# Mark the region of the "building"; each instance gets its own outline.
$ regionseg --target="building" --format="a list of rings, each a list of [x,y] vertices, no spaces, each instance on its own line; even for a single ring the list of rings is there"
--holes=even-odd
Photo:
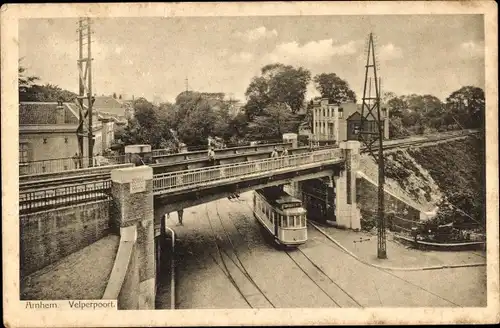
[[[44,165],[39,165],[41,161],[70,158],[79,152],[78,140],[76,132],[78,128],[79,118],[79,112],[74,110],[75,104],[58,102],[21,102],[19,106],[19,160],[21,172],[44,172]],[[101,120],[97,111],[93,116],[93,133],[95,137],[93,154],[101,154],[104,149],[109,147],[114,136],[107,131],[113,130],[113,122],[108,122],[105,120]],[[84,137],[83,157],[88,156],[88,139]],[[65,162],[65,166],[70,165],[70,162]],[[71,169],[69,167],[60,169]],[[37,168],[30,167],[36,165]]]
[[[95,100],[93,104],[93,110],[97,111],[101,116],[112,119],[115,123],[119,124],[127,124],[127,119],[133,117],[133,106],[131,101],[124,100],[120,99],[116,99],[112,96],[95,96]],[[84,107],[87,108],[87,102],[85,98],[84,103]]]
[[[354,103],[345,103],[339,104],[329,102],[328,98],[324,98],[319,100],[314,100],[312,106],[313,116],[312,131],[314,140],[318,142],[338,142],[348,140],[357,140],[361,124],[361,113],[362,105]],[[384,139],[389,139],[389,121],[387,118],[388,114],[384,108],[381,113],[383,122]],[[367,121],[374,121],[367,124],[368,128],[372,129],[376,128],[375,122],[370,116]]]
[[[229,115],[234,118],[235,117],[243,111],[244,104],[240,103],[242,102],[238,100],[236,100],[231,99],[227,101],[229,109]]]

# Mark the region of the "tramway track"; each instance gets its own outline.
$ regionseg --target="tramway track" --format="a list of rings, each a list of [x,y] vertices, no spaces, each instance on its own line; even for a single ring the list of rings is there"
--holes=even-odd
[[[272,303],[258,286],[246,269],[238,255],[237,251],[224,226],[223,225],[217,207],[217,215],[220,221],[224,234],[229,242],[231,251],[236,259],[236,260],[231,257],[226,250],[213,225],[208,211],[208,207],[206,205],[206,214],[210,227],[220,262],[216,260],[215,256],[211,255],[215,262],[221,269],[225,275],[248,305],[252,308],[258,308],[269,307],[269,305],[274,308],[274,304]],[[255,297],[260,295],[264,298],[262,300]],[[230,270],[231,262],[235,269]],[[268,306],[261,306],[263,302]],[[252,289],[252,293],[248,291]],[[256,289],[257,293],[254,292]]]
[[[324,293],[337,307],[364,307],[357,300],[337,283],[308,256],[298,247],[294,250],[285,250],[284,252],[301,271]],[[322,287],[318,281],[311,276],[303,265],[299,264],[299,260],[292,255],[290,255],[296,252],[299,253],[307,260],[307,262],[311,264],[315,271],[325,277],[329,282],[326,283],[330,285],[326,288]],[[326,290],[333,287],[336,289],[341,291],[342,295],[341,300],[335,298]],[[230,216],[229,217],[231,221],[242,238],[244,237],[239,230],[234,223],[234,222]],[[246,207],[252,211],[252,209],[246,201],[241,201]]]
[[[294,251],[285,251],[285,253],[304,274],[326,295],[333,303],[339,307],[363,307],[356,299],[338,284],[323,270],[309,257],[299,248]],[[318,281],[312,277],[310,273],[308,273],[303,264],[299,264],[298,257],[294,258],[291,254],[296,253],[294,252],[301,253],[302,257],[306,259],[308,263],[310,263],[315,270],[330,281],[330,286],[334,285],[336,289],[339,289],[347,299],[344,297],[344,300],[337,300],[333,298],[326,288],[322,287]],[[339,304],[343,302],[343,305]]]
[[[215,205],[218,218],[223,229],[225,235],[227,239],[231,245],[233,253],[235,256],[239,264],[240,264],[239,269],[243,272],[245,276],[252,284],[262,295],[270,305],[274,308],[275,308],[274,304],[272,303],[248,272],[245,266],[241,260],[238,254],[236,246],[234,245],[228,232],[224,226],[222,219],[219,212],[217,203],[216,201]]]
[[[374,268],[377,270],[387,273],[387,274],[396,278],[406,283],[442,300],[457,307],[462,307],[461,305],[454,302],[446,298],[427,289],[418,284],[412,282],[404,278],[397,275],[389,270],[376,265],[371,264],[360,259],[356,256],[338,245],[331,240],[331,236],[320,230],[316,229],[329,240],[329,243],[323,243],[333,248],[341,251],[354,258],[361,263]]]

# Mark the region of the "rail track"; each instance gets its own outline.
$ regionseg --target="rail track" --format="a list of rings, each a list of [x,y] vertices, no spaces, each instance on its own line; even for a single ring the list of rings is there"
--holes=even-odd
[[[110,178],[110,172],[101,173],[85,175],[65,177],[47,179],[47,180],[28,181],[24,181],[20,182],[19,187],[19,191],[28,191],[48,189],[56,187],[63,187],[76,185],[81,184],[88,182],[108,181]]]
[[[326,295],[333,303],[339,307],[363,307],[357,300],[337,283],[323,270],[308,256],[299,248],[294,251],[285,251],[285,253],[304,274]],[[328,279],[329,283],[327,282],[322,288],[323,283],[319,283],[320,279],[316,279],[312,277],[312,274],[307,272],[308,270],[306,269],[304,264],[299,264],[299,260],[297,256],[292,256],[295,252],[300,253],[302,257],[306,259],[310,264],[315,272],[317,274]],[[332,297],[330,292],[328,292],[328,289],[331,289],[331,285],[333,285],[335,289],[340,289],[345,296],[343,300],[336,299]]]
[[[30,192],[38,190],[50,189],[56,187],[69,187],[89,182],[100,182],[109,181],[111,176],[110,172],[103,172],[92,174],[80,175],[65,177],[51,178],[43,180],[27,181],[20,181],[19,188],[20,192]],[[416,138],[422,138],[422,139],[399,142],[400,139],[393,143],[384,145],[384,149],[388,150],[397,148],[413,146],[420,146],[429,143],[444,141],[451,139],[460,138],[479,133],[479,131],[471,130],[466,130],[466,131],[442,133],[441,134],[425,135]],[[325,146],[314,149],[325,149],[330,148],[333,146]],[[366,153],[367,149],[363,147],[360,151],[362,153]],[[373,149],[377,149],[376,145]]]
[[[332,241],[332,237],[328,234],[318,229],[313,225],[319,233],[327,238],[329,242],[324,245],[329,245],[335,249],[339,249],[348,255],[354,257],[358,261],[366,265],[374,268],[398,279],[406,283],[440,299],[454,306],[458,307],[462,307],[462,306],[446,298],[427,289],[421,286],[406,279],[395,274],[389,270],[379,266],[373,265],[362,260],[361,260],[351,253],[350,253]]]
[[[225,275],[238,292],[248,305],[251,308],[263,308],[270,307],[275,308],[275,306],[272,302],[257,284],[249,273],[241,260],[235,245],[233,243],[229,234],[223,224],[217,207],[217,214],[223,234],[229,243],[231,252],[233,256],[228,255],[227,249],[219,239],[219,235],[213,225],[207,207],[206,208],[206,216],[209,223],[217,253],[220,260],[218,262],[214,256],[215,263],[221,268]]]
[[[284,252],[287,256],[308,278],[315,285],[338,307],[363,307],[357,300],[337,283],[308,256],[299,248],[293,251],[285,250]],[[342,292],[344,296],[342,300],[336,299],[331,295],[331,291],[332,287]],[[310,263],[309,271],[312,269],[314,273],[309,273],[304,264],[300,264],[300,258],[291,254],[299,253],[303,259],[306,259],[306,263]],[[312,275],[324,277],[329,281],[324,284],[318,281],[322,279],[313,279]],[[243,202],[246,207],[253,211],[251,207],[245,202]],[[242,234],[236,229],[240,235]],[[327,290],[330,289],[330,292]],[[230,219],[232,221],[231,216]]]

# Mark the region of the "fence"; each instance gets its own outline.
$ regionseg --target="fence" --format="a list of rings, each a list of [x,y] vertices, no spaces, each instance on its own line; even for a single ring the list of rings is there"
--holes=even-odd
[[[393,215],[389,215],[386,219],[387,221],[386,226],[392,231],[399,232],[403,232],[407,234],[411,234],[412,233],[412,229],[413,227],[418,228],[422,226],[423,222],[420,221],[420,219],[414,220],[410,220],[402,218],[398,216]]]
[[[25,175],[47,173],[52,173],[85,168],[89,168],[89,157],[82,157],[80,161],[79,161],[74,158],[61,158],[55,159],[34,161],[22,163],[19,164],[19,175]],[[129,155],[119,155],[117,156],[94,156],[93,161],[93,167],[130,163]]]
[[[111,180],[101,180],[103,181],[92,182],[76,185],[65,186],[21,192],[19,197],[20,215],[29,214],[51,209],[99,200],[110,200]]]
[[[181,187],[192,186],[218,180],[244,176],[250,174],[267,172],[284,168],[293,167],[330,160],[344,160],[344,155],[342,149],[330,149],[283,157],[272,158],[247,162],[223,165],[212,167],[159,174],[154,177],[153,192],[159,192]]]

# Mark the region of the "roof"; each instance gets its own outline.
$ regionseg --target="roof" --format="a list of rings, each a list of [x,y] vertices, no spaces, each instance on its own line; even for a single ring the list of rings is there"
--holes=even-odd
[[[21,102],[19,105],[19,125],[30,125],[53,124],[57,124],[56,121],[57,102]],[[65,117],[64,124],[78,125],[78,118],[73,111],[69,108],[68,103],[64,103],[64,111]]]
[[[117,100],[111,97],[104,97],[96,97],[96,99],[93,106],[93,110],[95,110],[93,117],[100,119],[108,119],[112,120],[117,123],[122,124],[126,124],[127,120],[125,116],[126,107],[121,105]],[[75,114],[79,112],[78,108],[79,106],[75,103],[68,103],[68,106],[72,109]],[[84,98],[84,103],[85,109],[88,102]],[[110,106],[115,106],[114,108],[110,107],[102,107],[103,105]],[[112,101],[108,101],[108,99],[103,98],[111,98]],[[117,108],[118,105],[121,108]]]
[[[257,192],[264,196],[271,205],[277,204],[290,203],[300,203],[302,202],[298,199],[290,195],[284,191],[279,187],[267,187],[269,188],[261,189],[257,190]]]
[[[126,116],[126,107],[123,103],[116,99],[110,96],[96,96],[95,101],[93,105],[93,109],[98,111],[102,113],[106,113],[115,116]],[[88,103],[87,99],[84,99],[84,106],[87,107]]]
[[[360,121],[361,119],[361,115],[359,111],[357,111],[345,119],[349,121],[354,120]],[[371,115],[365,115],[367,121],[373,121],[376,119]],[[381,120],[383,121],[385,118],[382,117]]]
[[[77,104],[73,103],[65,103],[69,109],[73,112],[74,116],[78,118],[79,116],[79,107]],[[102,116],[100,113],[96,112],[93,113],[93,118],[96,120],[102,117]]]

